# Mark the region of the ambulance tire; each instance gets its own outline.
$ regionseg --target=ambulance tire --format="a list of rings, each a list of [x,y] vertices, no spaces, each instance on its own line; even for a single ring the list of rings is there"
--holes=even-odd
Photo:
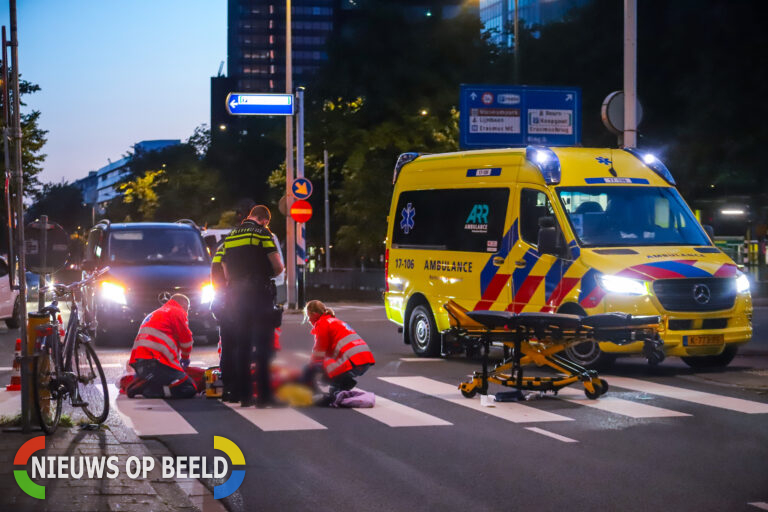
[[[616,359],[615,355],[606,353],[601,350],[597,342],[586,342],[579,344],[570,346],[564,350],[565,355],[569,360],[586,368],[592,370],[603,370],[612,366]],[[573,303],[565,303],[557,312],[559,313],[586,316],[586,312],[578,305]]]
[[[435,321],[428,305],[420,304],[413,308],[408,320],[408,331],[411,347],[415,354],[421,357],[432,357],[440,355],[440,338]]]
[[[697,370],[714,369],[722,369],[729,365],[737,353],[739,347],[732,345],[727,345],[720,355],[681,357],[682,360],[690,367]]]

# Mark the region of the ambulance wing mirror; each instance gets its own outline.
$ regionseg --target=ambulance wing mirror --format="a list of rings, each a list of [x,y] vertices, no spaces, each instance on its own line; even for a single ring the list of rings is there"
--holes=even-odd
[[[557,243],[558,234],[554,218],[550,216],[539,217],[538,246],[538,250],[540,254],[550,254],[559,256],[560,251],[558,250]]]
[[[712,226],[708,224],[706,224],[702,226],[707,234],[709,236],[710,240],[714,242],[714,230]]]

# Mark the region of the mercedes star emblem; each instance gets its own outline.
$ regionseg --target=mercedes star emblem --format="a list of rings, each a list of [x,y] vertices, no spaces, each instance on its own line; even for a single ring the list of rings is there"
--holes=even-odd
[[[168,291],[163,291],[158,295],[158,299],[161,304],[165,304],[168,300],[170,300],[172,294]]]
[[[711,293],[710,289],[707,285],[703,284],[696,284],[693,288],[693,297],[695,301],[699,304],[703,305],[709,303],[711,298]]]

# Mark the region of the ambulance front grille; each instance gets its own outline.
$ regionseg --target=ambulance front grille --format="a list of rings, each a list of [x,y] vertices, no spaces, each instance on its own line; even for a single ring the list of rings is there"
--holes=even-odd
[[[734,278],[701,278],[699,279],[660,279],[653,282],[653,290],[664,308],[668,311],[714,311],[732,309],[736,296],[736,286]],[[703,299],[708,294],[709,300]],[[697,294],[699,299],[695,299]]]

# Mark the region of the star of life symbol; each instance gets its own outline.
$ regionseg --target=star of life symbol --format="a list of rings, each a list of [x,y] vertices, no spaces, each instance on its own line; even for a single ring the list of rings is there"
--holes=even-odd
[[[412,203],[408,203],[406,207],[401,211],[402,219],[400,225],[401,228],[405,234],[408,234],[414,226],[415,209],[412,207]]]
[[[613,162],[609,159],[604,157],[596,157],[596,160],[600,163],[606,165],[611,165],[612,163]]]

